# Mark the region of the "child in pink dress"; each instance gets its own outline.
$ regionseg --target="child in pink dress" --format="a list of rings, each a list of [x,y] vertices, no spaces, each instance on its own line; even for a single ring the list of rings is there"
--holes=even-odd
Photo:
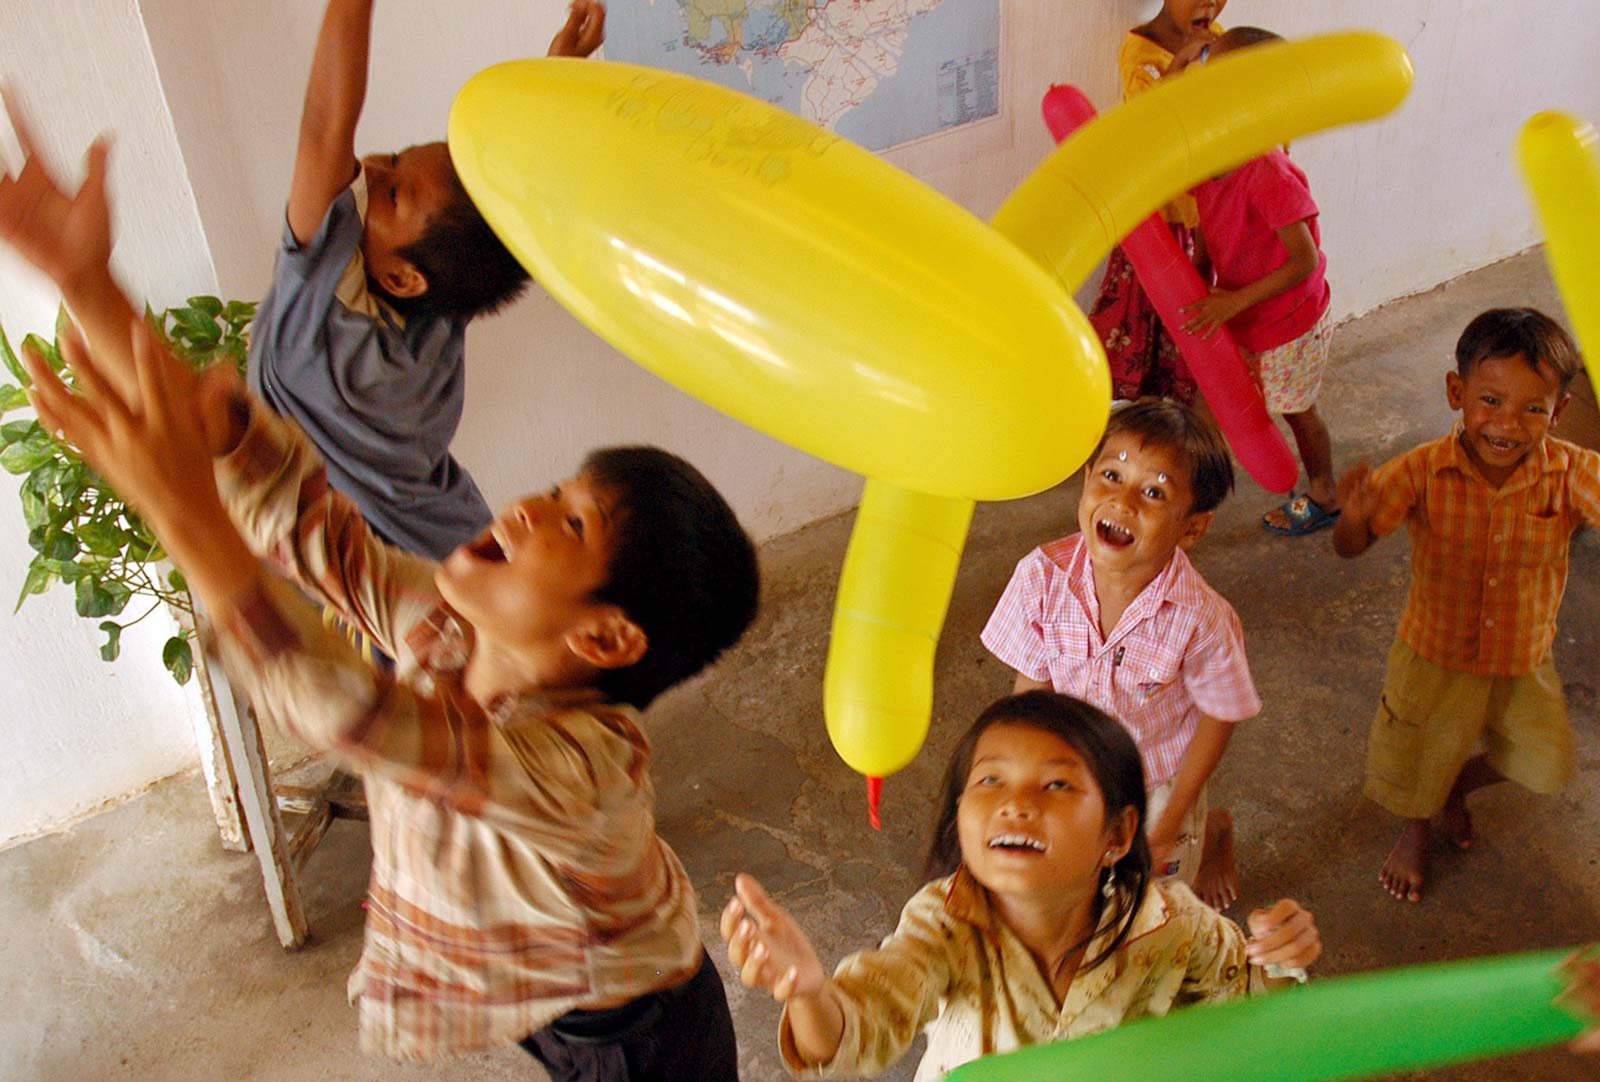
[[[1320,248],[1319,212],[1304,174],[1282,150],[1274,150],[1194,188],[1201,230],[1196,261],[1215,270],[1215,285],[1210,295],[1190,307],[1189,332],[1208,336],[1227,323],[1261,385],[1269,412],[1283,415],[1292,432],[1307,475],[1307,491],[1265,514],[1263,524],[1271,532],[1297,537],[1331,526],[1340,514],[1329,433],[1315,406],[1330,350],[1330,292],[1326,279],[1326,258]],[[1233,29],[1197,53],[1194,64],[1235,49],[1281,39],[1268,32],[1246,27]]]

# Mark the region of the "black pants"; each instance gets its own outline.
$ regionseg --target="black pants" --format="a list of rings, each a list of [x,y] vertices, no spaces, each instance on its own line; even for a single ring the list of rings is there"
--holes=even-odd
[[[616,1008],[594,1011],[572,1011],[519,1043],[546,1068],[553,1082],[738,1082],[736,1045],[731,1016],[720,977],[708,956],[703,953],[700,967],[689,981],[676,987],[644,996]]]

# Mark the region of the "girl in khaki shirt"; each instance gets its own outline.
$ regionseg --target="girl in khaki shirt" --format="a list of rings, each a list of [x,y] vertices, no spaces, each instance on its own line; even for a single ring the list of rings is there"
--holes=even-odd
[[[947,772],[929,858],[929,873],[943,876],[925,885],[906,905],[898,928],[880,947],[847,957],[829,979],[803,930],[750,876],[740,875],[720,929],[745,985],[764,988],[785,1005],[779,1040],[789,1070],[803,1077],[859,1077],[879,1074],[906,1052],[919,1030],[927,1027],[928,1045],[916,1082],[931,1082],[966,1061],[1032,1044],[1086,1035],[1190,1002],[1227,1000],[1271,984],[1265,966],[1301,971],[1322,953],[1313,915],[1288,898],[1250,916],[1253,940],[1178,883],[1152,883],[1144,830],[1145,789],[1137,746],[1120,724],[1088,704],[1052,692],[1035,691],[1002,699],[983,713],[958,746]]]

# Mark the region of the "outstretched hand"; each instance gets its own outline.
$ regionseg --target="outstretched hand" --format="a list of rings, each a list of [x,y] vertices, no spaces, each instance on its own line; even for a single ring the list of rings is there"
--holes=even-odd
[[[14,170],[8,161],[0,171],[0,238],[65,291],[86,275],[107,269],[112,247],[110,212],[106,191],[108,144],[104,138],[96,140],[87,151],[84,179],[75,193],[69,194],[46,167],[37,150],[28,121],[9,88],[0,88],[5,109],[22,154],[21,166]]]
[[[735,879],[735,893],[721,914],[720,933],[728,945],[730,959],[739,972],[741,982],[747,986],[767,990],[780,1004],[793,997],[815,995],[822,991],[827,982],[827,976],[811,943],[790,914],[775,902],[754,877],[741,873]]]
[[[604,27],[607,11],[601,0],[573,0],[566,22],[553,38],[547,52],[547,56],[585,58],[595,52],[604,41]]]
[[[141,319],[131,326],[136,381],[132,392],[126,395],[113,388],[73,327],[62,335],[61,346],[66,365],[75,378],[77,394],[67,388],[40,353],[25,348],[24,361],[33,380],[29,393],[42,427],[77,446],[86,461],[163,534],[163,525],[186,517],[199,506],[219,505],[213,471],[211,446],[218,438],[203,420],[199,377],[167,349]]]
[[[1293,900],[1285,898],[1274,904],[1271,908],[1252,912],[1247,920],[1251,936],[1245,949],[1251,963],[1262,966],[1273,965],[1289,969],[1305,969],[1322,955],[1322,942],[1312,914]]]

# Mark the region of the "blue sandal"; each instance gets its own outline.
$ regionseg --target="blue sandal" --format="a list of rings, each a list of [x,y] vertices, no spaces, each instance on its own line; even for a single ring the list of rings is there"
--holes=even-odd
[[[1289,520],[1290,525],[1286,528],[1275,525],[1264,516],[1263,527],[1270,532],[1281,535],[1298,537],[1313,533],[1333,525],[1342,513],[1338,510],[1328,511],[1308,496],[1295,496],[1283,503],[1279,509]]]

